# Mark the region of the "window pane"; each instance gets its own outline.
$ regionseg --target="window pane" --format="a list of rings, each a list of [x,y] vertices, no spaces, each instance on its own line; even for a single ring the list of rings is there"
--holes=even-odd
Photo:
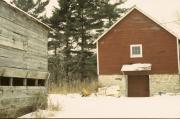
[[[136,54],[136,52],[135,47],[132,47],[132,54]]]
[[[136,46],[132,47],[132,54],[135,55],[139,55],[140,53],[140,47],[139,46]]]

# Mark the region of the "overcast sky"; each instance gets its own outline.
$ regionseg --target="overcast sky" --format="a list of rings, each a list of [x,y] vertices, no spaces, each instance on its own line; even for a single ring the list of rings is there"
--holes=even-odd
[[[163,22],[174,21],[172,20],[177,20],[178,16],[178,13],[180,17],[180,0],[127,0],[127,1],[124,6],[126,7],[130,7],[131,6],[136,5],[152,16]],[[50,3],[46,8],[47,15],[50,16],[51,14],[52,9],[53,11],[53,6],[57,6],[57,0],[50,0]],[[114,1],[118,1],[116,0],[111,0]],[[11,0],[7,0],[5,1],[9,1]]]
[[[152,16],[157,18],[158,20],[166,22],[169,21],[177,20],[178,16],[178,13],[180,16],[180,0],[127,0],[129,1],[125,4],[128,4],[128,6],[133,6],[131,5],[135,4],[139,7],[144,10],[149,14]]]

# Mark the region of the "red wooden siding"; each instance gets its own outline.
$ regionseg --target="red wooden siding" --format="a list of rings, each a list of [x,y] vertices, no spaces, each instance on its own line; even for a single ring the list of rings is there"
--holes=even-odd
[[[152,65],[152,69],[151,73],[154,74],[171,74],[178,73],[178,68],[177,49],[176,38],[171,34],[157,24],[137,10],[136,9],[133,11],[127,16],[104,36],[98,41],[99,53],[99,73],[102,74],[108,75],[115,74],[120,74],[121,72],[121,68],[123,64],[136,63],[151,63]],[[143,54],[143,58],[130,58],[130,45],[132,44],[142,44]]]

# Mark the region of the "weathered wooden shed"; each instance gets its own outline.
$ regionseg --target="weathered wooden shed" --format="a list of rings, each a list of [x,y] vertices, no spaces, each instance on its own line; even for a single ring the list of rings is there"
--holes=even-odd
[[[16,117],[33,110],[36,104],[38,99],[42,97],[47,95],[46,85],[46,81],[49,77],[48,68],[48,53],[47,48],[49,27],[33,17],[25,12],[16,7],[9,4],[3,0],[0,0],[0,117]]]

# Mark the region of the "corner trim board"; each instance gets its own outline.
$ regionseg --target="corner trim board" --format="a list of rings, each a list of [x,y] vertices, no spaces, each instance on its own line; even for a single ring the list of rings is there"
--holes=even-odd
[[[178,74],[180,74],[180,52],[179,49],[180,51],[179,46],[179,39],[177,37],[177,54],[178,66]]]
[[[98,41],[96,44],[97,57],[97,74],[99,75],[100,74],[99,71],[99,50]]]

